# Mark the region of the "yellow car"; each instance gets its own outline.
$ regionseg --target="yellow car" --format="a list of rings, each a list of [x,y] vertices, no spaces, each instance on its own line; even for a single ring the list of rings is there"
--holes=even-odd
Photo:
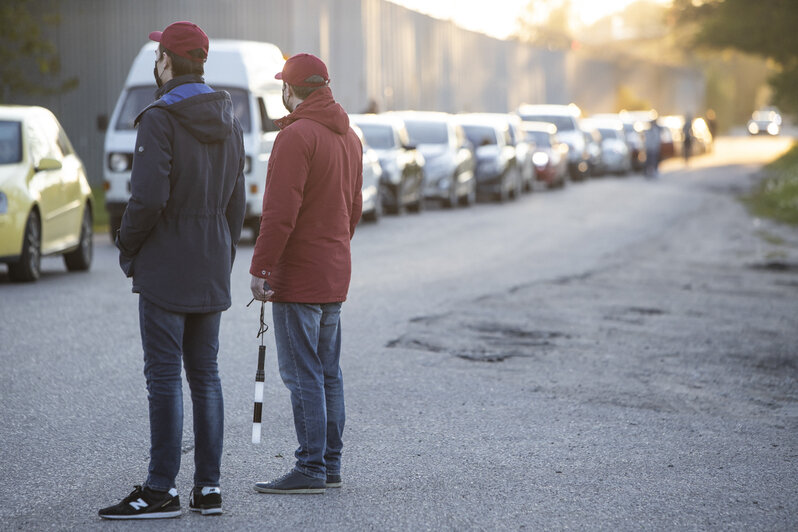
[[[43,255],[62,254],[68,271],[84,271],[89,269],[93,255],[91,193],[82,162],[75,152],[66,134],[56,118],[49,110],[39,107],[17,106],[0,106],[0,262],[8,263],[9,278],[14,281],[34,281],[40,277],[40,260]]]

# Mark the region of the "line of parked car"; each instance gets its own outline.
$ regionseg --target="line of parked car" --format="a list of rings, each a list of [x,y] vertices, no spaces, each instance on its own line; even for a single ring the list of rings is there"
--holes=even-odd
[[[645,162],[644,135],[654,119],[658,122],[662,158],[679,154],[686,129],[684,117],[657,117],[650,112],[603,114],[584,119],[575,105],[523,105],[513,112],[448,114],[439,112],[400,111],[350,115],[351,124],[363,143],[363,219],[374,222],[386,213],[422,212],[427,201],[436,201],[446,208],[473,205],[479,199],[506,202],[539,187],[554,188],[592,176],[623,174],[642,169]],[[62,254],[68,270],[88,270],[92,259],[92,198],[85,169],[54,115],[42,107],[0,106],[0,262],[8,262],[10,279],[17,281],[35,281],[40,275],[40,260],[43,255]],[[275,135],[266,106],[261,105],[258,164],[252,159],[248,166],[248,193],[253,195],[252,203],[259,203],[267,165]],[[702,118],[691,123],[694,154],[711,150],[712,138]],[[122,170],[118,159],[128,157],[116,145],[105,161],[116,178],[127,172],[123,188],[129,189],[129,164]],[[120,197],[109,200],[109,214],[118,213]],[[249,113],[248,105],[240,105],[236,113]],[[253,116],[241,116],[242,120],[253,122]],[[252,174],[257,165],[262,175]]]
[[[393,111],[377,114],[352,114],[350,119],[364,146],[364,219],[375,222],[385,213],[421,212],[426,200],[436,201],[446,208],[472,205],[479,198],[506,202],[536,188],[536,183],[549,188],[562,187],[566,182],[610,174],[622,175],[644,169],[646,159],[645,138],[654,122],[659,126],[660,159],[682,154],[686,119],[678,116],[658,117],[654,111],[605,113],[583,118],[579,107],[572,105],[522,105],[512,113],[476,113],[456,114],[414,111]],[[690,133],[693,140],[692,154],[704,153],[712,149],[712,138],[705,119],[691,120]]]

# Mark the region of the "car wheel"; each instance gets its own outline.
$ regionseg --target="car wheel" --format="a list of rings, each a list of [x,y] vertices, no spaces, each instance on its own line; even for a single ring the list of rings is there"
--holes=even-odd
[[[453,208],[457,206],[459,202],[458,189],[458,180],[457,175],[454,175],[451,181],[449,189],[449,196],[443,202],[443,206],[447,208]]]
[[[378,193],[375,200],[375,205],[374,210],[363,214],[362,218],[366,221],[374,223],[377,223],[382,216],[383,210],[381,197]]]
[[[40,275],[41,249],[41,226],[38,212],[34,210],[30,214],[26,224],[25,234],[23,240],[23,247],[19,262],[11,264],[9,264],[9,276],[12,281],[19,282],[29,282],[37,280]]]
[[[520,172],[516,177],[513,187],[512,192],[512,196],[515,201],[520,198],[523,192],[523,187],[522,178]]]
[[[477,195],[476,184],[474,180],[471,180],[469,188],[467,194],[461,200],[461,204],[465,206],[471,206],[475,204],[477,200]]]
[[[419,189],[417,199],[412,203],[408,207],[410,211],[415,213],[419,213],[423,212],[424,208],[424,197],[423,193],[421,189]]]
[[[93,254],[92,221],[92,217],[90,205],[86,203],[83,219],[81,224],[80,239],[78,248],[63,255],[67,271],[85,271],[89,269],[92,261]]]
[[[500,189],[498,193],[497,200],[500,203],[505,203],[510,200],[509,199],[510,196],[509,191],[503,182],[500,186]]]

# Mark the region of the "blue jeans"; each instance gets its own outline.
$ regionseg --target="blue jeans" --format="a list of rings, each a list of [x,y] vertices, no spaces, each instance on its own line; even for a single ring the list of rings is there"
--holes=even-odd
[[[224,412],[222,389],[217,367],[218,337],[221,313],[193,314],[175,313],[162,308],[141,296],[139,302],[140,327],[144,357],[144,370],[148,392],[151,443],[149,471],[145,486],[157,490],[168,490],[174,487],[182,456],[183,403],[181,363],[185,368],[193,405],[194,435],[195,486],[219,486],[223,436]]]
[[[327,474],[340,474],[341,466],[342,435],[345,422],[345,411],[342,373],[339,365],[341,345],[340,303],[316,304],[284,303],[273,303],[273,318],[280,376],[290,392],[295,428],[299,445],[295,453],[296,461],[295,469],[314,478],[325,479]]]

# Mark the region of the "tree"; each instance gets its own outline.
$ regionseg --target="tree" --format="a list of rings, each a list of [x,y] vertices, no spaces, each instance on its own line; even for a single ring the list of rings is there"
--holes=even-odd
[[[517,29],[514,36],[523,42],[554,50],[559,49],[567,49],[571,47],[573,39],[570,26],[570,20],[571,7],[570,0],[535,0],[528,3],[525,9],[516,21]]]
[[[14,94],[46,95],[65,92],[76,87],[78,83],[76,77],[59,81],[60,67],[60,60],[55,44],[46,38],[43,28],[56,27],[59,23],[57,3],[52,0],[35,2],[31,0],[1,0],[0,5],[0,101],[8,102]]]
[[[769,58],[778,65],[778,72],[769,80],[774,91],[773,102],[786,112],[798,113],[798,4],[793,0],[702,0],[674,0],[673,8],[677,22],[696,23],[697,29],[690,45],[718,49],[732,49]]]

